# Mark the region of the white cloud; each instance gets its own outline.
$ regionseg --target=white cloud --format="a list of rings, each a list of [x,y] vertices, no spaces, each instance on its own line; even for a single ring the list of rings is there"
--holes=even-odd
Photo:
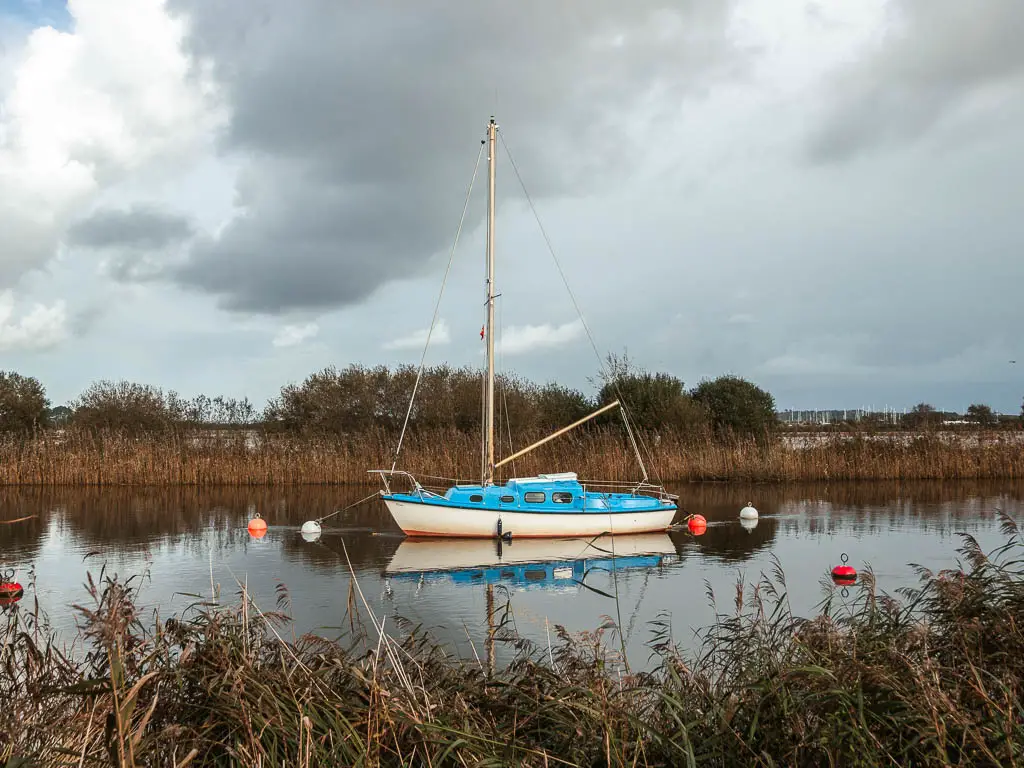
[[[30,33],[8,78],[0,79],[0,127],[0,231],[4,232],[5,246],[0,261],[0,284],[12,284],[28,271],[51,260],[69,219],[89,207],[102,192],[144,171],[177,174],[198,149],[207,144],[220,117],[207,98],[211,93],[204,77],[194,77],[182,48],[184,24],[168,15],[161,0],[77,0],[68,7],[74,21],[68,33],[41,26]]]
[[[0,350],[39,350],[53,347],[67,337],[65,301],[59,300],[50,306],[35,303],[28,313],[23,315],[19,320],[14,320],[14,301],[10,291],[0,294]]]
[[[518,354],[530,351],[557,347],[575,340],[583,334],[584,329],[581,321],[576,320],[554,327],[549,324],[537,325],[511,326],[502,332],[498,345],[498,351],[507,354]]]
[[[315,337],[319,331],[319,326],[313,322],[302,325],[286,325],[280,330],[273,340],[273,346],[281,348],[296,346],[311,338]]]
[[[426,343],[429,329],[419,329],[407,335],[385,343],[382,349],[391,350],[421,349]],[[445,320],[440,318],[430,338],[431,344],[449,344],[451,339],[449,329]]]

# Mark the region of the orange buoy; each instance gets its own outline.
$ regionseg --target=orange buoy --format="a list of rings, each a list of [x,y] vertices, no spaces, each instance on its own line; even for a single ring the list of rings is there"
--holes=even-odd
[[[10,605],[17,602],[23,597],[24,589],[20,583],[11,581],[0,582],[0,606]]]
[[[693,535],[697,536],[702,535],[706,532],[707,524],[705,517],[699,514],[694,514],[689,517],[687,524],[688,529]]]
[[[857,573],[856,569],[847,564],[848,558],[847,554],[843,553],[841,557],[843,564],[834,567],[831,572],[832,578],[835,583],[839,585],[850,585],[856,583]]]
[[[261,538],[267,533],[267,525],[257,512],[254,517],[248,522],[248,530],[251,535],[256,538]]]

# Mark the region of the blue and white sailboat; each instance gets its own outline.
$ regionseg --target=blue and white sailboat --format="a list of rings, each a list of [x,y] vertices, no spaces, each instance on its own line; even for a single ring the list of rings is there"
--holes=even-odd
[[[380,475],[384,484],[381,496],[398,526],[409,536],[430,536],[486,538],[514,536],[518,538],[595,536],[606,532],[615,535],[664,531],[670,526],[677,511],[676,498],[662,487],[648,483],[645,470],[641,482],[615,489],[603,484],[581,483],[575,472],[565,471],[496,482],[496,469],[600,414],[620,406],[617,400],[584,418],[499,461],[495,462],[494,407],[495,362],[493,329],[496,292],[494,276],[494,242],[495,180],[497,125],[492,117],[487,127],[488,175],[487,244],[487,316],[486,323],[487,357],[481,476],[480,484],[456,484],[446,489],[427,489],[412,474],[396,469],[371,471]],[[412,489],[402,492],[392,489],[392,485],[406,480]]]

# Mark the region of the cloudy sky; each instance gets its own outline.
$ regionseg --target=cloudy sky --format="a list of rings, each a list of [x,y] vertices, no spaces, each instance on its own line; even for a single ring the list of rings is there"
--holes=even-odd
[[[55,403],[67,402],[97,378],[126,378],[193,393],[246,395],[258,403],[325,364],[417,362],[419,358],[489,115],[493,114],[601,352],[626,350],[640,366],[676,373],[688,384],[729,371],[773,391],[780,407],[908,407],[921,400],[960,411],[976,400],[1016,413],[1024,393],[1024,207],[1024,4],[1017,0],[861,0],[853,4],[805,0],[558,0],[485,3],[311,0],[0,0],[0,368],[38,376]],[[538,380],[556,379],[587,390],[598,363],[504,150],[499,153],[497,241],[501,366]],[[477,365],[482,361],[484,168],[480,169],[427,361]]]

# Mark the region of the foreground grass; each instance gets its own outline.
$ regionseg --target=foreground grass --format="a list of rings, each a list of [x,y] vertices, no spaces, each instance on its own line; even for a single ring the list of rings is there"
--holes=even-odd
[[[89,580],[93,604],[80,608],[82,653],[67,657],[53,645],[36,615],[24,610],[10,615],[0,649],[0,764],[155,766],[212,765],[284,766],[387,765],[675,766],[682,765],[1015,765],[1024,761],[1024,541],[1012,520],[1003,518],[1007,544],[987,557],[968,536],[960,549],[965,568],[934,574],[922,570],[920,586],[896,599],[876,593],[869,573],[848,610],[830,589],[817,617],[807,620],[790,614],[783,574],[777,570],[747,593],[738,584],[734,608],[704,634],[701,650],[689,659],[676,648],[667,615],[652,623],[652,672],[632,673],[613,652],[615,626],[573,638],[560,631],[552,647],[535,648],[504,626],[498,640],[515,644],[516,661],[491,674],[480,663],[455,660],[413,629],[399,642],[381,634],[352,638],[352,647],[310,636],[288,643],[278,635],[283,616],[262,614],[242,592],[239,608],[199,605],[179,619],[144,622],[134,603],[135,581]]]
[[[233,485],[358,484],[369,482],[368,469],[391,467],[396,436],[386,431],[372,431],[344,437],[303,437],[241,432],[229,433],[189,432],[130,437],[123,434],[70,430],[66,432],[42,432],[26,439],[0,438],[0,485],[192,485]],[[1003,430],[993,432],[896,434],[845,433],[803,443],[779,438],[763,446],[752,440],[717,441],[670,433],[642,436],[643,452],[652,476],[666,482],[697,481],[786,482],[876,480],[1024,478],[1024,443],[1019,432]],[[640,476],[635,455],[625,436],[614,430],[597,429],[572,433],[547,444],[507,468],[510,476],[571,469],[590,481],[631,481]],[[480,448],[477,436],[454,430],[432,430],[407,436],[399,466],[417,473],[429,485],[429,475],[464,479],[478,477]],[[516,435],[513,443],[519,448],[544,435]]]

